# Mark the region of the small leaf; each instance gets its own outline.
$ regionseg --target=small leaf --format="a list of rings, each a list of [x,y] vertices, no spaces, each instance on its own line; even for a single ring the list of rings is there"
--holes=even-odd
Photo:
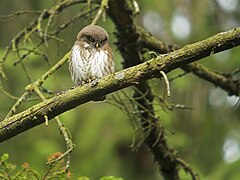
[[[9,154],[5,153],[1,156],[1,162],[4,162],[8,160],[9,158]]]

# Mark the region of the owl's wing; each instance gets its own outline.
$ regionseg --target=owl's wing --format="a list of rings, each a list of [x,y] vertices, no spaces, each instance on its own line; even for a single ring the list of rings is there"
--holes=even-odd
[[[105,48],[106,53],[107,52],[108,61],[109,67],[108,65],[109,71],[110,73],[108,74],[114,73],[115,71],[115,66],[113,54],[111,47],[107,44]]]

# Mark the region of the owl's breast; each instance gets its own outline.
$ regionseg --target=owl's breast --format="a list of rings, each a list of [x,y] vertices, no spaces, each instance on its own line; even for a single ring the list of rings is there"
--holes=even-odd
[[[83,81],[84,82],[88,82],[89,80],[102,78],[102,77],[112,73],[114,70],[114,63],[111,61],[109,61],[109,56],[107,52],[108,51],[100,50],[102,49],[97,50],[88,46],[83,46],[82,48],[77,45],[75,45],[72,50],[71,57],[71,62],[70,69],[72,78],[75,83],[76,84],[81,85]]]
[[[87,51],[86,51],[82,49],[77,45],[75,44],[72,49],[70,58],[70,62],[69,67],[72,79],[74,81],[75,85],[80,85],[88,80],[88,71],[89,71],[88,67],[88,63],[85,57],[88,56]]]
[[[108,56],[107,52],[106,52],[102,50],[98,50],[100,51],[95,51],[89,59],[89,64],[88,62],[89,67],[89,71],[91,78],[95,79],[96,78],[102,78],[102,77],[107,75],[111,73],[108,69],[109,63]]]

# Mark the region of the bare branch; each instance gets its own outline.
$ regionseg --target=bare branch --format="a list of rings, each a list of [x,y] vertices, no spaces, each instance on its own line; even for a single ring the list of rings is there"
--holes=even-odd
[[[5,119],[10,117],[14,114],[16,113],[17,108],[20,104],[28,99],[31,95],[34,90],[34,88],[37,84],[37,86],[41,86],[46,79],[58,69],[66,62],[67,62],[70,52],[69,52],[56,64],[48,71],[44,74],[36,81],[26,87],[26,91],[17,101],[13,106],[5,118]]]
[[[167,94],[168,97],[170,97],[170,86],[169,81],[167,77],[167,76],[164,71],[160,71],[160,74],[163,76],[165,83]]]
[[[14,37],[11,41],[11,42],[6,48],[5,52],[3,56],[0,60],[0,75],[5,78],[7,78],[6,77],[3,70],[4,64],[7,58],[10,51],[16,51],[18,45],[23,38],[26,39],[34,32],[38,30],[39,30],[40,35],[42,33],[41,26],[42,21],[45,19],[49,18],[53,13],[56,14],[60,13],[61,12],[68,7],[79,3],[84,3],[87,1],[83,0],[75,0],[77,1],[70,0],[66,0],[62,2],[61,2],[55,6],[48,10],[45,10],[41,12],[41,14],[30,23]]]

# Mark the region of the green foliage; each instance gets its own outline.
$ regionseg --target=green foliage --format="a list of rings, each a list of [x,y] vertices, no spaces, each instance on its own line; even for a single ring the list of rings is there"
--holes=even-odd
[[[65,164],[64,159],[56,160],[63,154],[58,152],[59,153],[54,153],[54,154],[48,157],[48,163],[50,163],[50,166],[49,164],[49,169],[47,171],[44,176],[46,180],[47,179],[69,179],[71,177],[71,173],[70,172],[66,172]],[[53,162],[51,163],[49,162]]]
[[[166,129],[166,136],[171,147],[177,150],[180,156],[189,163],[202,179],[239,179],[239,159],[234,162],[226,163],[223,159],[223,148],[225,139],[233,135],[240,143],[239,128],[239,104],[233,107],[226,95],[219,94],[214,86],[194,76],[190,74],[171,81],[171,97],[166,100],[170,103],[176,103],[183,104],[194,109],[166,111],[160,107],[156,114],[160,117],[161,123]],[[104,175],[110,174],[128,179],[160,179],[158,170],[149,152],[142,147],[136,152],[131,152],[130,148],[133,132],[128,117],[124,116],[118,109],[105,103],[94,104],[89,103],[64,114],[60,116],[65,126],[69,128],[73,136],[73,140],[76,145],[72,154],[71,165],[70,169],[75,176],[82,180],[98,179]],[[183,1],[176,2],[172,1],[152,0],[151,2],[144,0],[138,0],[141,12],[137,17],[137,23],[145,29],[143,22],[148,16],[148,20],[153,22],[153,26],[149,26],[150,31],[159,25],[160,30],[155,36],[167,43],[175,43],[182,46],[198,41],[230,28],[230,24],[239,23],[239,11],[226,12],[217,5],[218,1],[198,0],[187,3]],[[24,179],[46,177],[66,179],[67,175],[64,171],[64,162],[59,162],[56,166],[46,169],[45,162],[47,157],[54,152],[65,150],[65,145],[55,123],[51,121],[48,127],[40,126],[30,130],[1,144],[0,151],[9,153],[15,164],[10,162],[8,153],[1,156],[0,163],[0,179],[9,179],[8,176]],[[47,46],[40,47],[48,57],[50,66],[44,60],[42,56],[32,55],[23,62],[32,81],[36,80],[62,57],[70,49],[58,42],[52,40]],[[24,92],[24,88],[29,82],[20,64],[13,66],[14,62],[18,60],[16,53],[11,53],[5,64],[5,70],[8,80],[2,82],[3,86],[7,92],[18,97]],[[36,14],[29,14],[17,17],[8,23],[0,24],[1,37],[0,46],[0,59],[4,54],[5,48],[24,26],[29,23]],[[239,47],[218,55],[214,55],[202,61],[205,65],[222,72],[227,73],[239,66]],[[49,9],[58,1],[39,1],[25,0],[20,5],[18,1],[10,0],[2,0],[0,3],[1,15],[16,11],[29,9],[36,10]],[[66,64],[43,84],[45,88],[55,92],[68,89],[73,86]],[[172,18],[179,12],[190,17],[192,30],[188,39],[178,40],[171,31]],[[79,30],[89,22],[89,15],[71,25],[71,27],[58,35],[71,47]],[[80,5],[76,5],[65,11],[54,20],[56,26],[63,24],[79,12]],[[1,106],[0,120],[3,119],[15,101],[0,92]],[[108,18],[104,23],[100,22],[109,32],[111,42],[117,42],[114,38],[115,27]],[[165,84],[157,79],[151,82],[155,93],[159,95],[163,94]],[[117,69],[121,69],[122,59],[118,52],[114,51],[115,62],[118,66]],[[170,79],[183,73],[180,69],[167,74]],[[19,112],[36,103],[36,101],[30,101],[20,107]],[[190,176],[181,170],[182,180]],[[31,48],[31,43],[26,42],[25,48]],[[112,49],[116,50],[116,46],[111,44]],[[157,14],[160,19],[155,19]],[[158,24],[158,20],[163,23]],[[30,162],[21,164],[25,161]]]
[[[23,163],[21,167],[18,167],[10,162],[9,159],[9,155],[5,153],[1,156],[0,165],[0,179],[15,179],[19,180],[36,179],[40,179],[39,173],[31,168],[27,162]]]
[[[65,171],[65,167],[63,159],[50,166],[46,173],[42,175],[37,171],[30,167],[30,165],[26,162],[21,165],[21,167],[18,167],[9,161],[9,154],[5,153],[0,157],[0,179],[7,180],[13,179],[20,180],[36,179],[38,180],[43,179],[48,180],[52,180],[56,179],[60,180],[71,179],[75,179],[72,177],[72,173],[68,172]],[[123,180],[122,178],[118,178],[113,176],[105,176],[99,179],[102,180]],[[62,154],[60,153],[55,153],[49,157],[48,160],[49,162],[57,158]],[[78,180],[90,180],[90,178],[83,176],[78,178]]]
[[[66,173],[64,165],[63,160],[59,161],[53,165],[49,166],[49,168],[46,173],[42,175],[37,171],[35,170],[26,162],[21,165],[21,167],[19,167],[15,165],[9,161],[9,155],[5,153],[1,156],[0,167],[0,178],[3,179],[15,179],[19,180],[36,179],[46,179],[44,180],[51,179],[69,179],[71,174],[70,172],[68,173]],[[53,159],[51,158],[57,158],[59,155],[59,153],[56,153],[51,156],[50,155],[49,161]]]

